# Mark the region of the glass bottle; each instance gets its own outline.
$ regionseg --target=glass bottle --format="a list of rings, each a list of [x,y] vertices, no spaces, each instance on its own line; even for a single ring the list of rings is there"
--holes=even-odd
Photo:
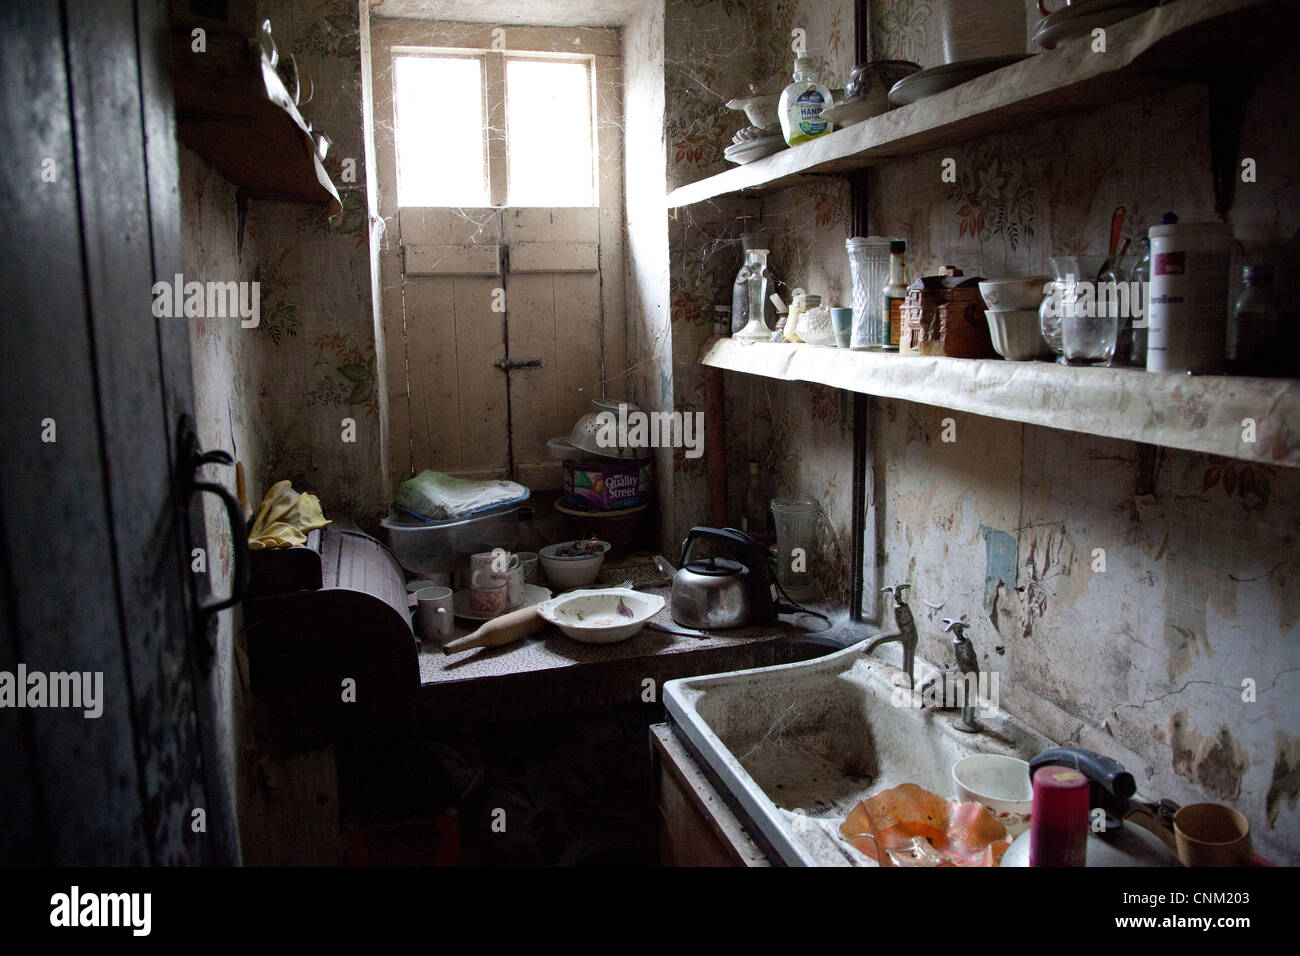
[[[1242,275],[1244,286],[1235,304],[1229,330],[1226,368],[1229,373],[1241,375],[1283,375],[1286,362],[1286,351],[1282,336],[1279,304],[1273,286],[1273,267],[1264,265],[1243,266]]]
[[[1129,316],[1125,317],[1118,337],[1113,364],[1145,369],[1147,349],[1146,300],[1150,277],[1150,238],[1145,236],[1139,240],[1141,254],[1129,277],[1132,293]]]
[[[881,350],[899,352],[901,333],[901,310],[907,294],[907,284],[905,266],[906,243],[902,240],[892,240],[889,247],[890,255],[889,278],[882,291],[881,334]]]
[[[832,131],[834,126],[821,116],[823,109],[831,108],[832,100],[829,89],[817,81],[814,69],[815,62],[812,57],[801,55],[795,61],[793,82],[784,89],[779,99],[779,118],[783,135],[788,145],[795,146]]]
[[[742,499],[741,520],[741,529],[752,535],[767,533],[767,517],[768,511],[767,502],[763,494],[761,478],[759,474],[759,462],[751,460],[748,464],[748,476]]]
[[[765,321],[765,307],[772,290],[769,284],[766,268],[768,249],[752,249],[747,251],[746,263],[749,273],[745,279],[746,289],[746,311],[748,322],[733,338],[748,341],[769,341],[771,333]]]
[[[744,261],[733,283],[731,317],[731,334],[736,335],[747,325],[749,315],[748,304],[748,280],[751,274],[751,261],[750,252],[746,251],[744,255]]]
[[[749,317],[748,298],[748,280],[754,271],[756,260],[752,255],[754,249],[746,247],[744,251],[744,262],[733,284],[731,322],[731,335],[737,334],[746,326]],[[770,301],[770,295],[776,290],[776,280],[769,265],[765,263],[759,268],[766,280],[767,296],[764,302],[764,320],[769,330],[775,329],[778,323],[775,305]]]

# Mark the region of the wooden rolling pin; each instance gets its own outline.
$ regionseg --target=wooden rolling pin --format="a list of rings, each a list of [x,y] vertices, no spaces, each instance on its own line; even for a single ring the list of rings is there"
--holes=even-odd
[[[538,631],[545,623],[538,613],[535,604],[523,607],[485,622],[473,633],[451,641],[443,646],[444,653],[450,653],[474,647],[496,647],[508,644]]]

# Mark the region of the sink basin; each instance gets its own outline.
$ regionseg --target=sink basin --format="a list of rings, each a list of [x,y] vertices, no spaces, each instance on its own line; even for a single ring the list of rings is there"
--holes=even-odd
[[[904,672],[879,657],[864,656],[864,642],[810,661],[669,681],[664,686],[664,705],[699,757],[716,776],[763,842],[787,865],[875,865],[838,836],[838,826],[858,800],[908,781],[949,799],[957,797],[950,769],[958,759],[976,752],[1029,757],[1054,744],[1012,717],[986,706],[980,711],[981,732],[972,735],[955,729],[956,712],[909,707]],[[935,671],[917,660],[917,685]]]

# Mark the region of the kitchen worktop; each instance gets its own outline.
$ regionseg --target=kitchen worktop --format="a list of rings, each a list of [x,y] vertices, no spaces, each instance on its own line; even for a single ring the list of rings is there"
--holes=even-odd
[[[440,647],[422,647],[419,654],[421,704],[454,711],[484,707],[485,700],[505,708],[552,712],[556,709],[634,702],[658,703],[660,685],[673,678],[801,660],[825,653],[826,648],[796,639],[826,627],[819,619],[804,615],[784,618],[777,626],[750,626],[716,632],[709,638],[685,637],[645,628],[627,641],[595,646],[574,641],[550,625],[525,640],[497,648],[474,648],[446,655]],[[667,605],[654,620],[672,625]],[[667,587],[641,589],[668,597]],[[457,637],[471,631],[457,625]]]

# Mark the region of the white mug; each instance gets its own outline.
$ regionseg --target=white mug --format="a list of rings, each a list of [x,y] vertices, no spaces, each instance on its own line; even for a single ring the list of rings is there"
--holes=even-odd
[[[414,593],[417,602],[416,619],[417,636],[424,640],[436,640],[443,642],[452,635],[453,619],[452,589],[445,587],[436,586],[424,588]]]

